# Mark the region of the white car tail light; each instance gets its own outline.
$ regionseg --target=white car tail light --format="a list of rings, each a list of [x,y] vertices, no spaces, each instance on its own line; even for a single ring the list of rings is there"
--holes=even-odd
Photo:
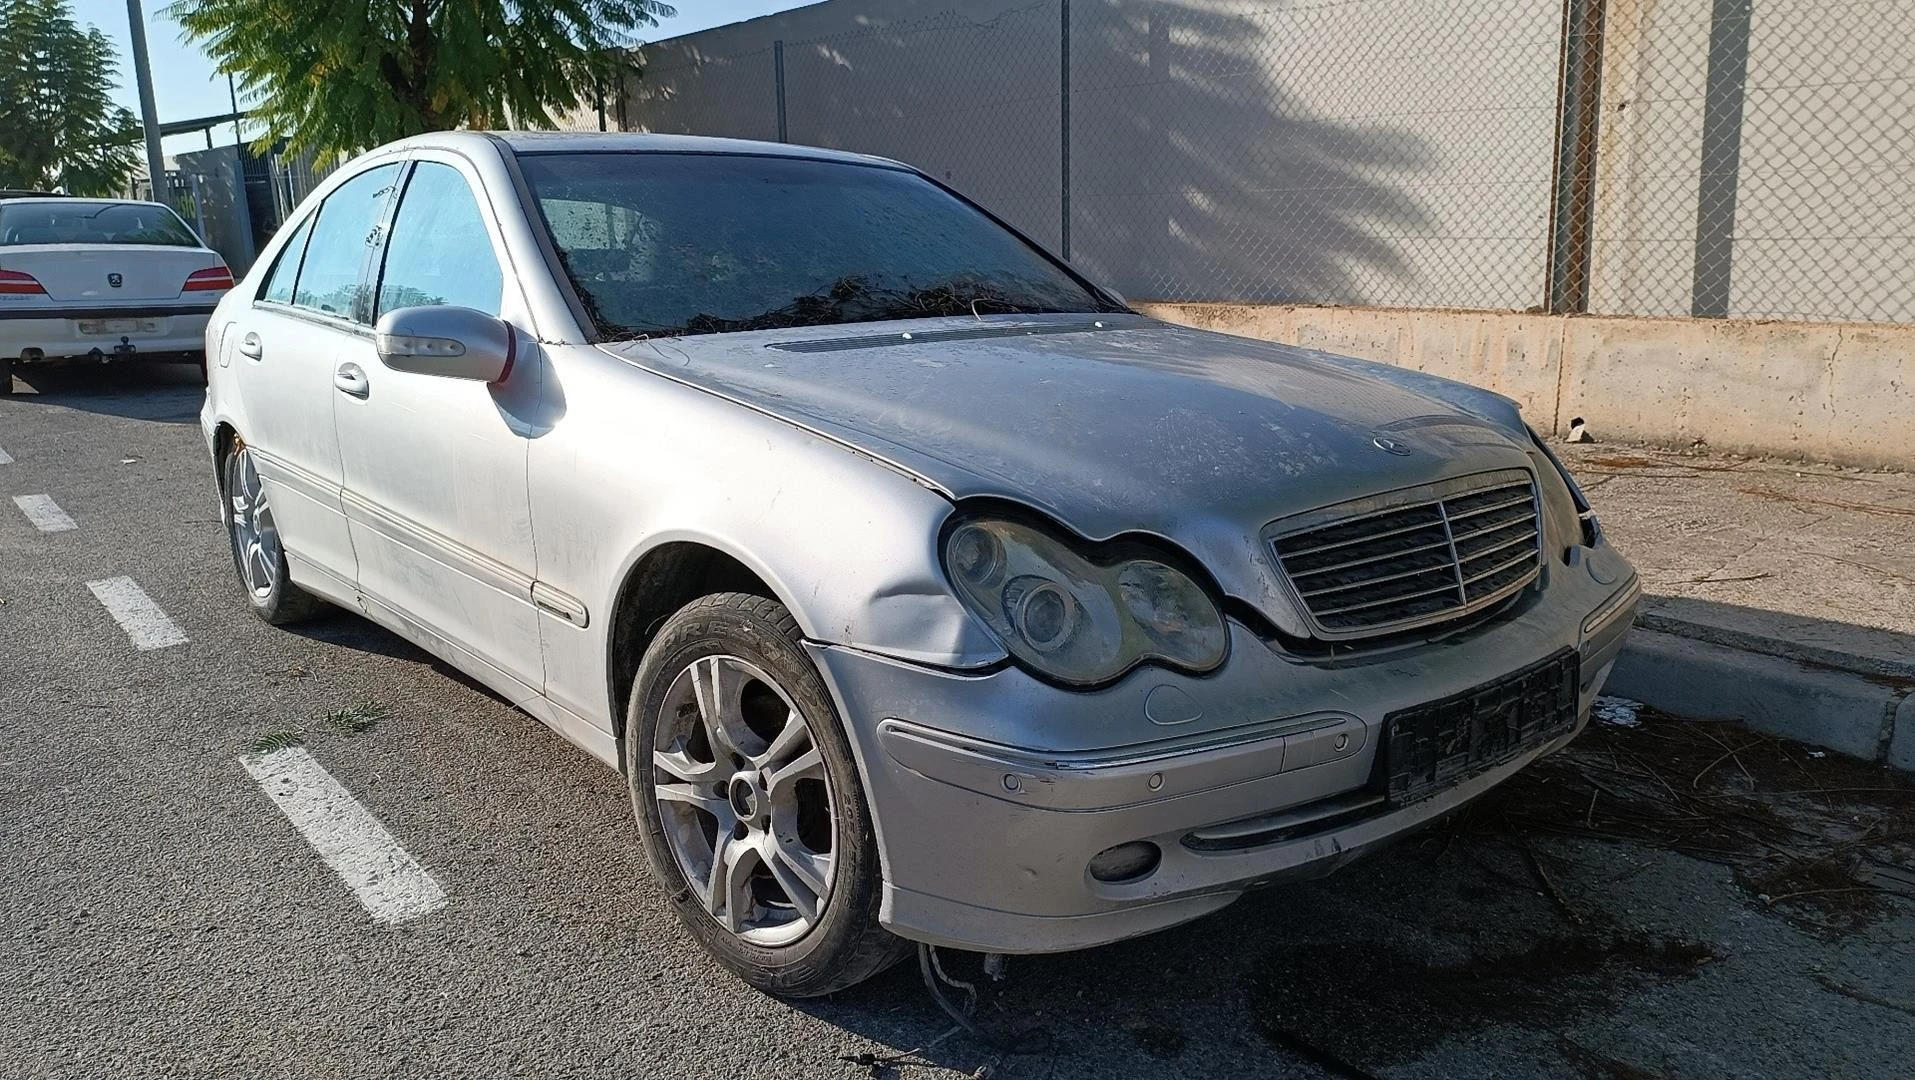
[[[20,271],[0,270],[0,295],[45,295],[45,288],[31,275]]]
[[[229,269],[224,266],[214,266],[195,271],[188,276],[182,289],[187,292],[224,290],[232,288],[235,283]]]

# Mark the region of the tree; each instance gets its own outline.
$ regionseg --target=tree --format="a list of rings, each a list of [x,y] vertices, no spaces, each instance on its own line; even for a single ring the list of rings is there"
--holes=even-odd
[[[180,0],[166,10],[254,100],[253,118],[267,126],[267,137],[286,136],[292,149],[339,155],[422,132],[462,127],[551,126],[553,112],[574,109],[633,70],[634,32],[675,11],[657,0],[399,0]]]
[[[0,0],[0,113],[0,187],[43,189],[58,187],[77,195],[111,195],[122,190],[138,158],[139,125],[132,113],[111,101],[117,72],[112,44],[96,29],[75,24],[67,0]]]

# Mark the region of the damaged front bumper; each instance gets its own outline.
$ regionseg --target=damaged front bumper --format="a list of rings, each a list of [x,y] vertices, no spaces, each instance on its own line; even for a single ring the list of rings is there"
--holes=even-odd
[[[935,670],[837,646],[811,645],[851,731],[873,814],[884,872],[882,923],[900,936],[937,945],[996,952],[1053,952],[1103,944],[1176,925],[1223,907],[1254,885],[1280,878],[1318,875],[1462,805],[1573,738],[1613,664],[1635,611],[1638,585],[1625,561],[1605,544],[1552,567],[1545,589],[1523,611],[1432,644],[1332,659],[1291,656],[1233,623],[1231,659],[1205,678],[1144,669],[1102,691],[1056,689],[1013,666],[980,675]],[[1565,671],[1560,724],[1417,790],[1393,790],[1385,744],[1389,721],[1446,699],[1461,700],[1555,663]]]

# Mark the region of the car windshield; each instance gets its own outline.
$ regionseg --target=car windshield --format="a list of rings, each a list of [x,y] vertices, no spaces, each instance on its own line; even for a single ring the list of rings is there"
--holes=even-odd
[[[712,333],[937,316],[1112,310],[1110,305],[1052,260],[956,197],[904,169],[771,156],[603,152],[523,155],[521,165],[573,284],[603,336],[615,339]]]
[[[0,245],[69,244],[109,244],[198,247],[201,243],[180,218],[167,208],[151,204],[79,202],[43,203],[10,202],[0,205]]]

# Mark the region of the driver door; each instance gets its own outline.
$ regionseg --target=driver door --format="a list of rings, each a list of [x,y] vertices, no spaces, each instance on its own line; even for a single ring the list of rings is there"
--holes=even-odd
[[[509,680],[485,679],[520,704],[539,694],[543,685],[537,621],[531,599],[534,561],[526,472],[529,431],[515,416],[516,404],[537,390],[540,372],[535,349],[498,384],[394,370],[381,363],[369,325],[336,356],[332,395],[343,466],[342,502],[357,560],[361,598],[451,648],[434,650],[457,662],[473,658]],[[411,165],[386,231],[382,257],[373,265],[367,323],[396,308],[449,303],[500,316],[508,287],[496,224],[477,180],[455,155],[423,156]]]

